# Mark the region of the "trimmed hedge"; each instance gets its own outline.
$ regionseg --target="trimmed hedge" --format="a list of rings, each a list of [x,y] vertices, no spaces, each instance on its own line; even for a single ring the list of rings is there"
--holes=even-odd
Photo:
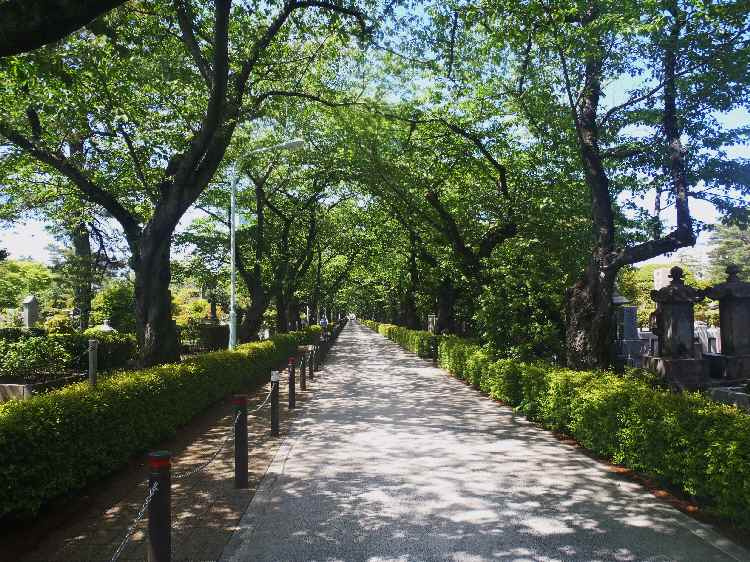
[[[24,401],[9,401],[0,406],[0,516],[31,516],[50,500],[78,489],[120,467],[131,457],[171,436],[198,413],[232,392],[251,390],[268,381],[269,371],[295,352],[298,345],[310,342],[316,330],[274,336],[271,340],[241,345],[236,352],[221,351],[197,356],[178,364],[170,364],[139,371],[121,373],[105,378],[94,388],[85,383],[74,384]]]
[[[365,320],[363,323],[375,331],[388,338],[394,341],[406,349],[413,352],[424,358],[430,357],[430,344],[433,334],[427,331],[417,331],[391,324],[377,322]]]
[[[712,511],[729,518],[743,527],[750,527],[750,416],[734,407],[717,403],[698,393],[676,393],[654,388],[647,382],[634,376],[621,376],[608,372],[583,372],[559,368],[543,363],[526,363],[508,359],[495,360],[477,344],[452,336],[440,337],[438,360],[440,366],[494,398],[509,404],[528,418],[548,428],[565,432],[594,453],[675,486],[708,504]],[[385,328],[386,335],[409,349],[402,341],[414,341],[403,335],[403,329]],[[383,325],[366,321],[366,325],[383,333]],[[411,338],[421,338],[421,332],[416,332]]]

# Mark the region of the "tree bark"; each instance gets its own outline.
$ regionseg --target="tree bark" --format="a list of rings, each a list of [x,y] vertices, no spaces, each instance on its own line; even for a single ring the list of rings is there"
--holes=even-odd
[[[411,239],[409,259],[409,277],[403,303],[403,321],[405,326],[411,329],[419,329],[420,325],[419,320],[416,302],[416,292],[418,284],[417,249],[417,243],[415,234],[411,234]]]
[[[170,259],[171,235],[161,235],[159,229],[153,229],[154,222],[144,232],[138,244],[139,252],[134,260],[136,313],[138,321],[137,334],[141,352],[140,366],[147,367],[159,364],[180,361],[179,339],[177,329],[171,313],[171,294],[169,288],[171,276]]]
[[[437,333],[454,333],[456,328],[455,323],[455,313],[456,291],[453,283],[449,276],[444,276],[441,280],[438,289],[438,306]]]
[[[93,275],[93,267],[89,231],[85,223],[80,222],[71,230],[70,234],[74,250],[75,270],[74,283],[74,298],[75,306],[79,311],[79,330],[85,330],[89,327],[91,310]]]

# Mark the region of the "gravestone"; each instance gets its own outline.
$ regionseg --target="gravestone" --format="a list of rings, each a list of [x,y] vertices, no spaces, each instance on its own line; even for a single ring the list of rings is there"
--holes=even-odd
[[[39,303],[34,295],[29,295],[22,301],[23,313],[23,319],[24,327],[29,328],[33,327],[39,321]]]
[[[637,306],[620,306],[617,310],[617,330],[618,352],[624,362],[629,365],[635,367],[640,367],[642,362],[641,358],[643,345],[638,329],[637,316]]]

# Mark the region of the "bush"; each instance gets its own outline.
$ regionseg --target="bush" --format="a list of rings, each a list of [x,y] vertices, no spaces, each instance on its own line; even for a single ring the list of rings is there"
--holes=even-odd
[[[615,462],[656,477],[708,503],[711,509],[745,527],[750,527],[750,416],[734,407],[717,403],[697,393],[674,394],[655,385],[652,377],[636,372],[621,376],[610,373],[582,372],[559,368],[543,363],[526,363],[510,359],[495,360],[477,344],[453,336],[441,337],[438,363],[456,376],[470,382],[492,397],[503,401],[549,428],[566,432],[588,449]],[[406,342],[412,341],[402,333],[403,328],[385,327],[385,334]],[[366,325],[383,333],[384,325],[365,321]]]
[[[0,376],[19,379],[19,382],[30,377],[42,379],[54,378],[63,372],[65,368],[70,362],[71,356],[60,343],[46,337],[30,337],[20,339],[14,342],[4,342],[0,339]]]
[[[24,401],[11,401],[0,405],[0,492],[0,515],[30,516],[51,499],[78,489],[123,465],[128,459],[167,438],[199,412],[233,392],[253,390],[266,381],[270,370],[296,351],[297,345],[309,342],[314,330],[274,336],[271,340],[241,345],[236,352],[222,351],[195,356],[179,364],[170,364],[139,371],[121,373],[104,379],[94,388],[85,383],[74,384]]]
[[[21,339],[36,336],[42,336],[46,335],[46,330],[39,328],[32,328],[28,329],[20,327],[5,327],[0,329],[0,341],[9,342],[15,342]]]
[[[92,300],[91,322],[96,325],[100,325],[107,321],[109,325],[121,332],[134,333],[136,329],[134,287],[131,281],[125,280],[117,280],[98,291]]]

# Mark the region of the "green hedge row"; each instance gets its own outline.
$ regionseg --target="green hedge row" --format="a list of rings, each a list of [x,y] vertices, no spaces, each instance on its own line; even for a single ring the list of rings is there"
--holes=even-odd
[[[588,449],[614,462],[655,477],[679,488],[709,505],[713,511],[729,518],[743,527],[750,527],[750,416],[734,407],[717,403],[698,393],[677,393],[656,389],[646,382],[632,376],[621,376],[607,372],[583,372],[554,367],[544,363],[525,363],[509,359],[495,360],[478,345],[452,336],[440,337],[438,357],[439,365],[489,395],[514,407],[528,418],[549,428],[567,433]],[[385,333],[399,336],[397,341],[415,341],[388,327]],[[383,333],[383,324],[364,322],[370,327]],[[419,339],[422,332],[417,332],[411,337]]]
[[[374,322],[375,321],[364,320],[363,323],[375,331],[399,344],[406,349],[425,358],[431,356],[430,346],[433,334],[427,331],[417,331],[391,324]]]
[[[76,384],[23,401],[11,401],[0,405],[0,516],[32,516],[49,500],[89,485],[95,486],[96,480],[121,466],[133,455],[144,451],[172,435],[198,413],[232,392],[251,390],[268,381],[269,371],[295,353],[298,345],[311,342],[318,331],[314,329],[275,336],[267,341],[240,345],[235,352],[221,351],[197,356],[178,364],[170,364],[139,371],[119,373],[105,378],[94,388],[85,383]]]

